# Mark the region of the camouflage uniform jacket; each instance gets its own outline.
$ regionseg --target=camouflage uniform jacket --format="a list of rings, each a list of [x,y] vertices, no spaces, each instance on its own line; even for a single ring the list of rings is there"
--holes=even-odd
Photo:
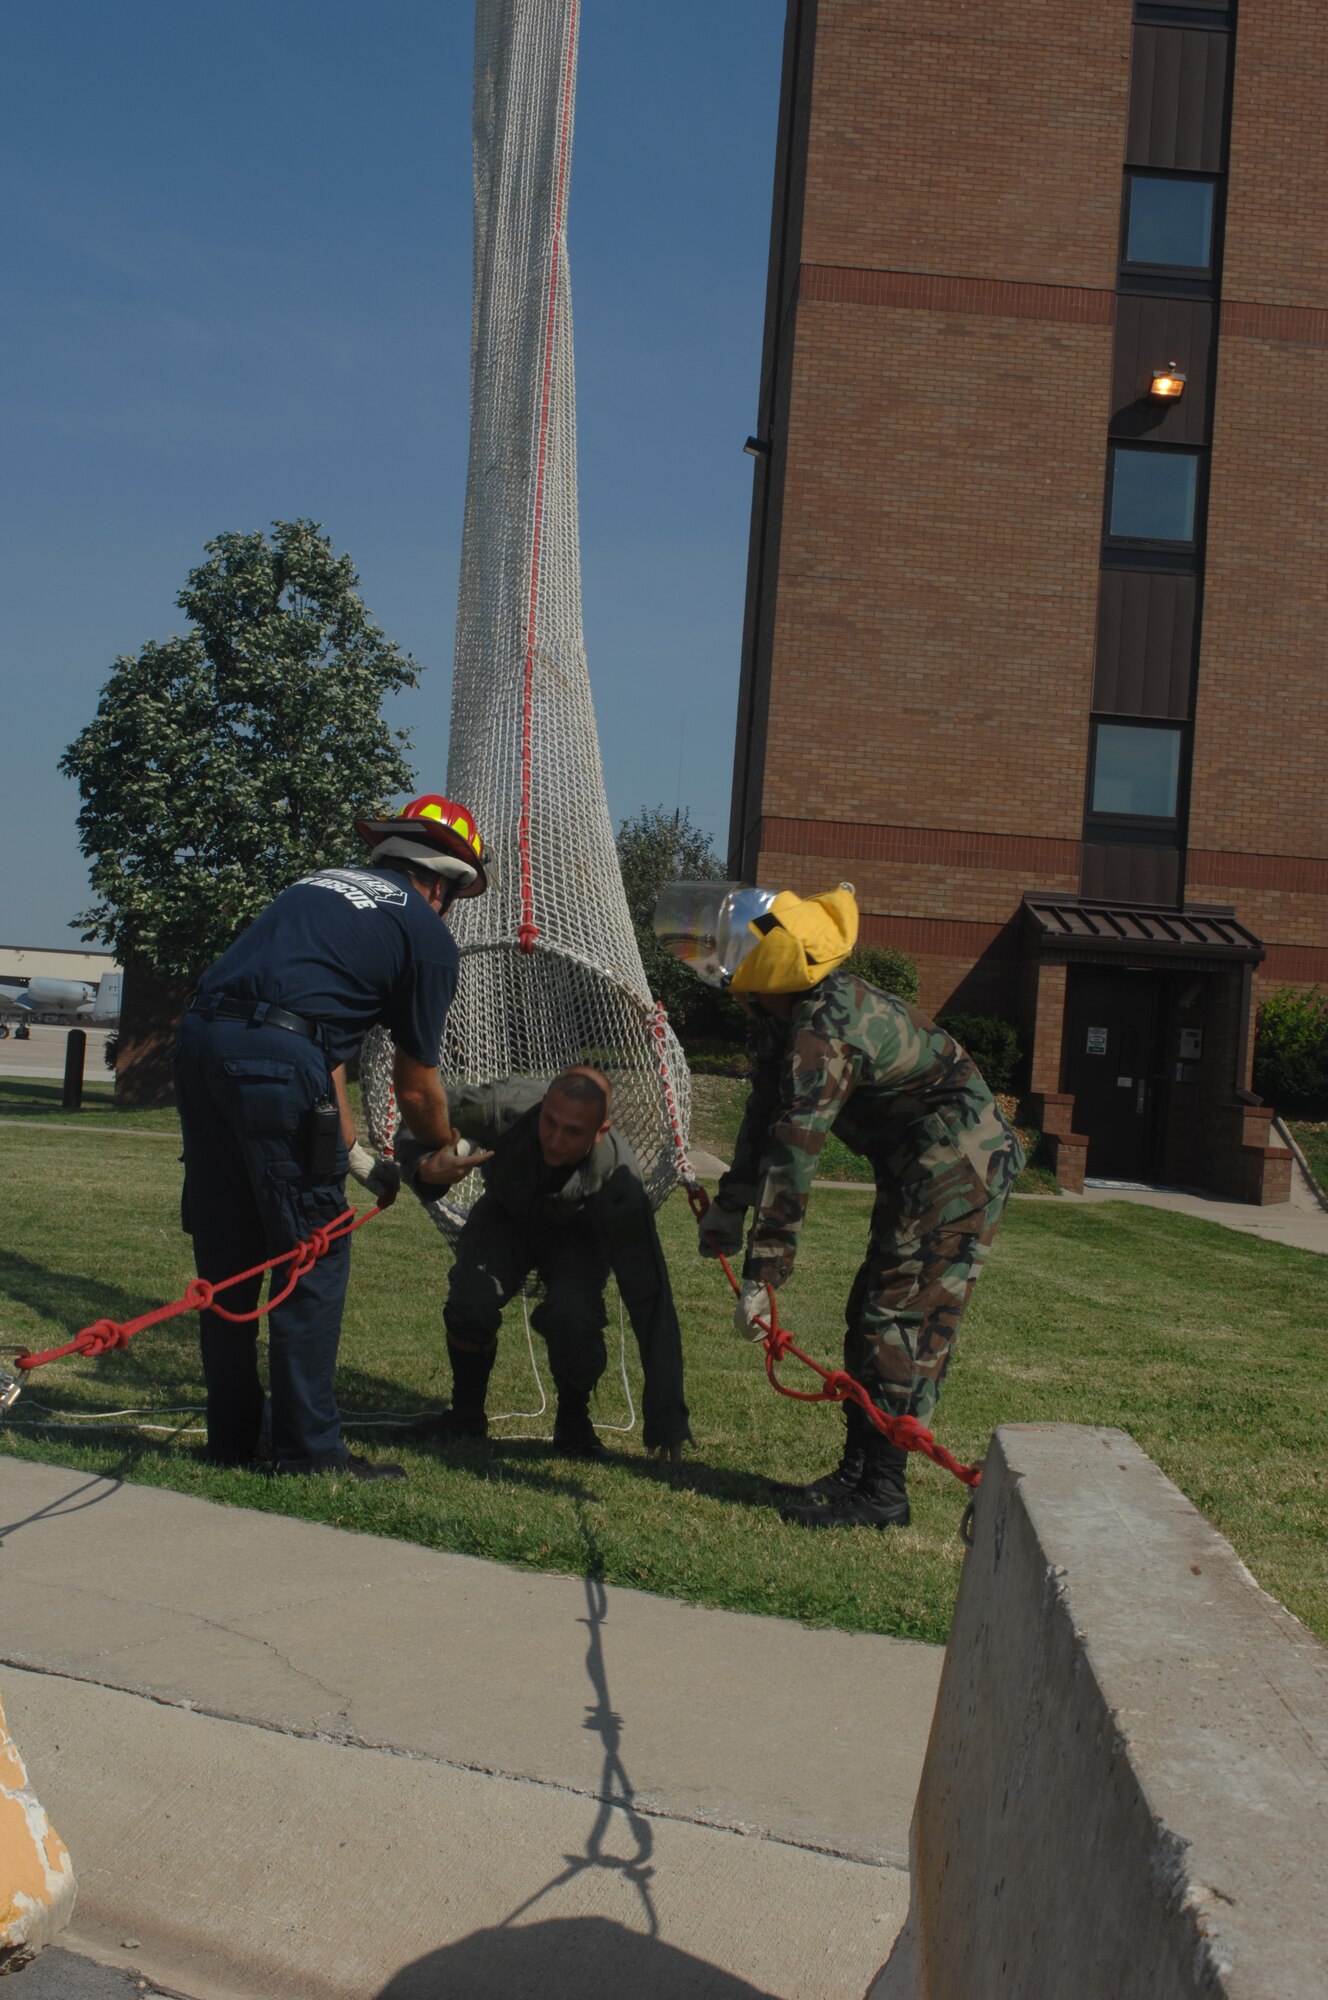
[[[645,1441],[648,1446],[678,1442],[690,1436],[683,1386],[681,1334],[667,1267],[639,1163],[628,1140],[612,1126],[560,1187],[551,1187],[538,1136],[539,1109],[548,1086],[544,1080],[518,1078],[481,1085],[448,1085],[448,1102],[453,1125],[463,1136],[493,1150],[494,1157],[479,1167],[488,1195],[522,1223],[561,1226],[585,1221],[602,1236],[612,1271],[637,1340],[645,1382]],[[426,1149],[409,1140],[398,1149],[408,1176]],[[415,1189],[427,1200],[432,1192],[426,1185]]]
[[[777,1286],[791,1273],[820,1149],[829,1131],[873,1165],[878,1187],[891,1190],[901,1226],[935,1213],[939,1197],[949,1218],[982,1209],[995,1155],[1014,1154],[1010,1173],[1022,1166],[1022,1152],[975,1065],[954,1040],[907,1003],[842,970],[828,976],[797,1001],[790,1023],[765,1018],[761,1026],[751,1091],[729,1171],[720,1182],[719,1201],[736,1208],[757,1207],[744,1275]]]

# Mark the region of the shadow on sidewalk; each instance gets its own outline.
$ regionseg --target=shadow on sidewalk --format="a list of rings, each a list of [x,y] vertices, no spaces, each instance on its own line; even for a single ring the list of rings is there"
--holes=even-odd
[[[376,2000],[514,2000],[514,1996],[539,1995],[546,2000],[689,2000],[775,2000],[770,1994],[692,1954],[597,1915],[545,1920],[513,1929],[508,1924],[475,1932],[404,1967],[382,1989]]]
[[[510,2000],[513,1995],[540,1994],[544,2000],[576,1995],[576,2000],[651,2000],[656,1995],[673,2000],[773,2000],[762,1990],[662,1940],[654,1897],[653,1826],[634,1806],[634,1788],[621,1751],[626,1722],[612,1702],[604,1644],[608,1599],[602,1582],[603,1560],[586,1499],[577,1500],[578,1526],[585,1550],[586,1669],[592,1692],[583,1727],[600,1738],[604,1754],[595,1814],[581,1853],[562,1856],[564,1866],[498,1924],[443,1946],[396,1973],[377,2000]],[[640,1901],[643,1929],[637,1930],[598,1914],[520,1922],[538,1903],[597,1872],[627,1883]]]

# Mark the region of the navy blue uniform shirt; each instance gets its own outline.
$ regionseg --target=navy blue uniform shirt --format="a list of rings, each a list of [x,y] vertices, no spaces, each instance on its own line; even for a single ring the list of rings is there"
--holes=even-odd
[[[352,1057],[370,1026],[385,1024],[399,1050],[421,1064],[436,1064],[445,1020],[457,983],[460,955],[449,928],[406,876],[385,869],[347,868],[320,870],[283,891],[199,980],[199,993],[272,1003],[324,1026],[330,1062],[338,1065]]]

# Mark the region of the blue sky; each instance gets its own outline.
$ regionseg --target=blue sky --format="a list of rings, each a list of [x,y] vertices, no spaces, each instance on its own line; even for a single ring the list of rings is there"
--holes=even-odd
[[[69,921],[90,898],[75,829],[78,793],[55,769],[60,751],[90,716],[113,658],[182,628],[174,597],[212,535],[309,515],[354,557],[372,614],[424,669],[422,687],[391,714],[412,732],[421,788],[443,783],[468,428],[471,7],[462,0],[229,0],[224,10],[152,0],[12,0],[0,20],[0,206],[6,248],[0,502],[0,825],[6,857],[0,943],[73,944]],[[753,462],[740,449],[755,420],[783,18],[782,0],[584,0],[569,230],[577,364],[585,627],[613,818],[678,802],[725,847]]]

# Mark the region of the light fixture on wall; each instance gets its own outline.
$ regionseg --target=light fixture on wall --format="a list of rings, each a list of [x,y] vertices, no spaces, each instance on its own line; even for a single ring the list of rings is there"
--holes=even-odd
[[[1167,401],[1180,399],[1183,395],[1187,378],[1184,372],[1178,369],[1175,363],[1169,363],[1165,369],[1153,371],[1149,393],[1152,398]]]
[[[754,457],[764,457],[770,454],[771,446],[770,441],[753,436],[749,436],[743,447],[744,452]]]

